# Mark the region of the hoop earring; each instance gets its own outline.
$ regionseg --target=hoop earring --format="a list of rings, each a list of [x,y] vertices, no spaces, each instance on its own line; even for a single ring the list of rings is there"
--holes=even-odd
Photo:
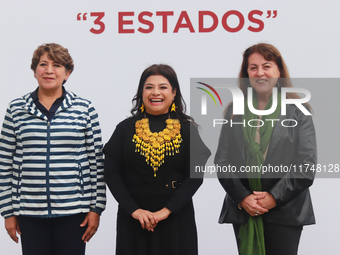
[[[173,103],[171,107],[171,112],[176,112],[176,108],[177,108],[174,102]]]
[[[140,108],[140,109],[143,114],[145,107],[144,103],[143,102]]]

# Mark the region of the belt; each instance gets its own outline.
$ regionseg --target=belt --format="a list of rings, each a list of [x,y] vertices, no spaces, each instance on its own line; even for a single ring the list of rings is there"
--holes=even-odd
[[[168,189],[168,187],[175,189],[179,187],[182,183],[177,181],[171,181],[170,183],[166,183],[165,185]]]

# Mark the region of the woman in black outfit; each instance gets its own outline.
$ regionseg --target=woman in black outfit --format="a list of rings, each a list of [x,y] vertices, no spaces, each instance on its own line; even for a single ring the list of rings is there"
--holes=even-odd
[[[272,103],[277,97],[277,107],[272,114],[259,116],[251,112],[245,104],[245,115],[234,115],[232,103],[228,107],[225,119],[232,120],[237,123],[245,123],[245,125],[224,125],[221,131],[218,148],[215,158],[215,164],[222,166],[234,165],[238,171],[245,167],[282,167],[291,168],[291,171],[283,171],[272,174],[251,173],[242,175],[235,173],[219,173],[219,180],[227,194],[223,206],[219,223],[233,223],[240,255],[293,255],[297,254],[300,237],[303,226],[315,223],[309,188],[312,184],[314,179],[314,172],[309,170],[316,164],[316,142],[314,126],[311,115],[306,115],[295,105],[290,104],[286,105],[286,115],[281,114],[281,100],[280,93],[282,87],[292,87],[287,68],[280,53],[274,46],[267,44],[257,44],[247,49],[244,53],[239,79],[239,84],[247,103],[247,97],[252,97],[254,109],[261,110],[271,109]],[[300,98],[296,93],[287,93],[287,98]],[[284,122],[287,127],[282,126],[282,120],[291,120]],[[273,125],[271,120],[276,120]],[[273,92],[277,89],[277,95]],[[303,106],[309,108],[307,104]]]
[[[132,116],[119,123],[111,138],[104,148],[105,160],[105,180],[111,192],[118,202],[116,254],[135,255],[197,254],[197,236],[192,197],[202,183],[202,178],[190,179],[190,165],[204,165],[211,153],[203,143],[191,118],[185,114],[185,104],[181,95],[180,89],[176,74],[170,66],[164,65],[152,65],[144,71],[141,77],[137,93],[133,99],[134,107],[131,112]]]

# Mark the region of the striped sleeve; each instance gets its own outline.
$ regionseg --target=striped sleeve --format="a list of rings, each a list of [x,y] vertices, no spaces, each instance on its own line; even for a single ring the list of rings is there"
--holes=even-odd
[[[89,118],[87,126],[86,141],[85,141],[90,165],[91,187],[91,209],[99,213],[101,213],[105,209],[106,201],[106,190],[104,179],[104,165],[102,149],[101,129],[99,124],[98,115],[91,103],[89,106]]]
[[[0,141],[0,212],[2,216],[6,218],[10,217],[14,215],[13,211],[12,194],[13,162],[13,157],[16,147],[16,139],[13,122],[11,110],[9,105],[6,113],[3,124],[1,132]]]

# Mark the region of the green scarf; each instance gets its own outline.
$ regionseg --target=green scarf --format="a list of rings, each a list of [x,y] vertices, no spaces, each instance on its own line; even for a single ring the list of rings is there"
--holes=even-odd
[[[249,108],[245,104],[245,113],[242,120],[245,121],[245,127],[243,127],[243,133],[246,150],[246,154],[247,158],[246,162],[247,166],[259,166],[264,163],[263,155],[266,150],[272,134],[274,124],[270,121],[266,121],[266,119],[277,119],[280,113],[281,105],[281,96],[278,92],[278,103],[275,111],[271,114],[262,116],[261,120],[265,123],[260,129],[260,145],[255,140],[256,127],[252,127],[248,125],[248,121],[252,119],[258,119],[257,115],[250,112]],[[262,218],[260,215],[255,217],[249,217],[248,223],[241,225],[238,237],[240,240],[240,255],[266,255],[265,249],[264,232]],[[250,173],[247,174],[251,191],[262,191],[261,178],[261,173]],[[256,96],[253,94],[253,104],[256,110],[258,106],[258,102]],[[272,107],[272,95],[265,108],[266,110]],[[257,126],[253,121],[250,125]]]

